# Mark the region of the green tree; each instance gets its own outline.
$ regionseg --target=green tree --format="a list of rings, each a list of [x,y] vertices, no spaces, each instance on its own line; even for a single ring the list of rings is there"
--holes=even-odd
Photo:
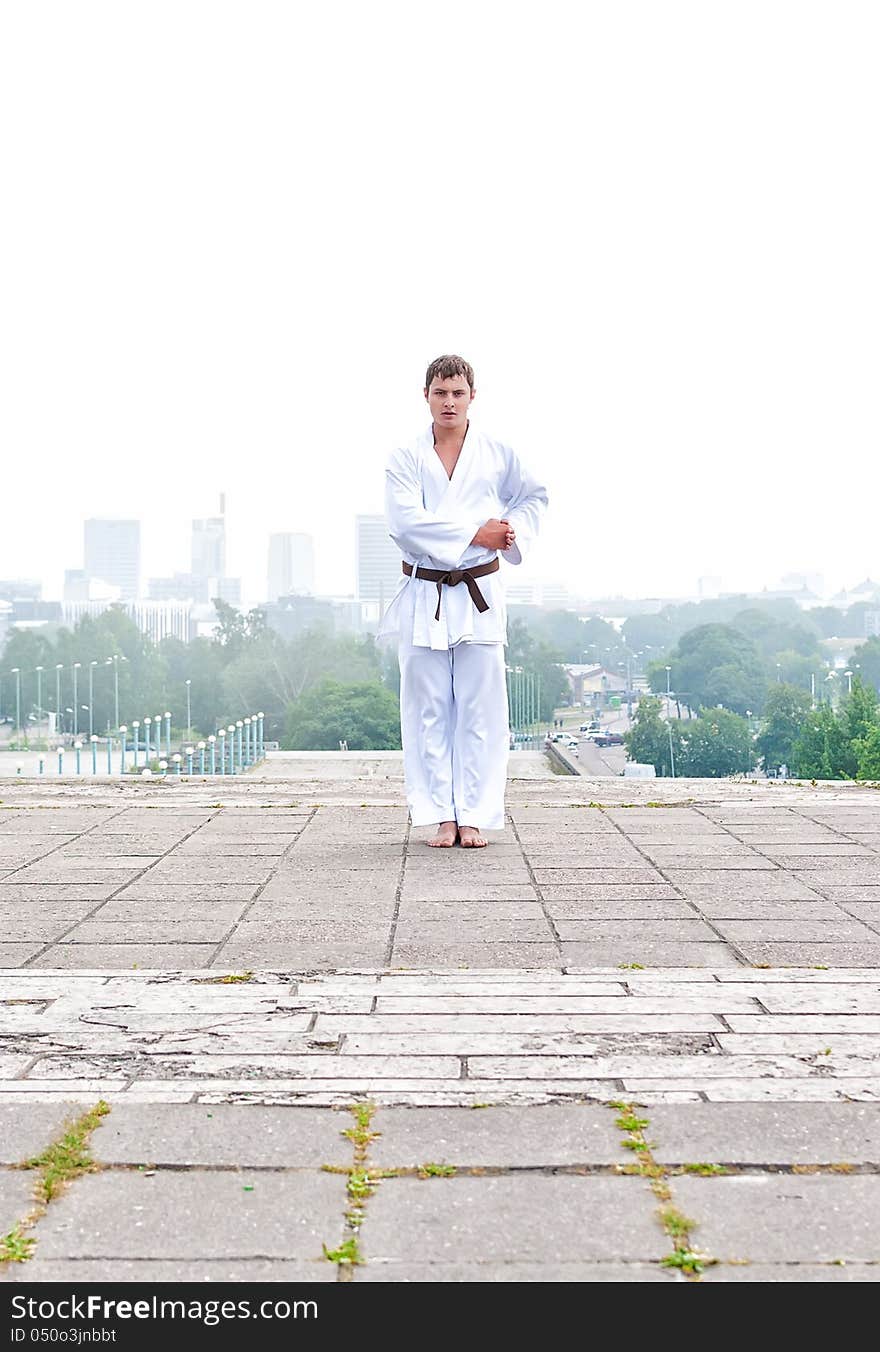
[[[852,688],[840,701],[838,716],[847,744],[847,750],[842,763],[842,768],[847,778],[858,778],[863,745],[878,724],[878,696],[872,685],[866,685],[858,674],[852,681]]]
[[[752,640],[730,625],[709,624],[698,626],[682,635],[675,650],[669,657],[671,686],[681,700],[697,711],[703,707],[725,702],[720,691],[725,694],[735,712],[744,713],[747,707],[757,713],[764,705],[766,680],[760,653]],[[648,665],[648,677],[652,689],[659,692],[665,689],[666,674],[663,663],[657,662]]]
[[[789,770],[796,778],[823,779],[840,779],[849,777],[846,768],[850,761],[849,745],[844,729],[829,705],[823,704],[808,713],[800,733],[793,746]]]
[[[863,644],[856,647],[849,661],[849,667],[854,670],[859,667],[861,678],[876,690],[880,692],[880,636],[872,636]]]
[[[732,626],[751,639],[767,661],[777,661],[780,653],[790,651],[808,657],[815,655],[818,659],[820,655],[818,644],[818,629],[808,618],[801,616],[795,621],[787,620],[759,608],[750,608],[737,613]]]
[[[633,653],[648,652],[656,654],[658,658],[673,648],[680,634],[679,628],[673,624],[671,607],[667,607],[659,614],[646,614],[631,616],[624,621],[621,630],[621,635],[628,649]]]
[[[336,750],[340,741],[346,741],[350,750],[371,750],[400,749],[401,745],[398,701],[393,694],[378,682],[364,683],[344,683],[326,678],[301,695],[289,705],[284,745],[287,750]]]
[[[858,780],[880,780],[880,724],[873,727],[856,745],[858,755],[857,776]]]
[[[756,750],[767,772],[776,772],[782,765],[791,766],[794,746],[810,711],[811,704],[810,695],[793,685],[782,683],[770,686],[764,711],[764,718],[756,744]]]
[[[822,606],[811,609],[809,613],[810,618],[817,627],[820,634],[823,638],[830,638],[843,634],[845,630],[844,612],[839,608],[831,606]]]
[[[165,683],[162,708],[171,711],[174,728],[184,730],[186,723],[187,692],[186,681],[190,681],[190,706],[193,730],[206,737],[220,725],[225,725],[233,715],[241,717],[241,710],[227,707],[222,680],[225,657],[221,647],[212,640],[200,636],[187,643],[169,635],[158,644],[160,654],[165,664]],[[252,707],[247,713],[258,712]]]
[[[520,619],[509,620],[506,660],[508,666],[512,668],[520,667],[538,678],[541,692],[539,711],[540,720],[549,724],[552,720],[556,709],[569,698],[569,684],[562,666],[563,658],[560,652],[549,644],[536,639],[528,626]]]
[[[751,754],[750,734],[747,721],[727,708],[704,709],[699,717],[684,724],[682,728],[682,745],[676,773],[684,776],[718,778],[745,771],[750,762]]]
[[[671,775],[670,736],[672,740],[672,753],[675,758],[676,774],[680,774],[679,763],[681,752],[681,724],[677,719],[668,722],[661,717],[662,701],[654,696],[643,696],[634,715],[631,729],[623,736],[628,759],[635,762],[654,765],[657,775]]]

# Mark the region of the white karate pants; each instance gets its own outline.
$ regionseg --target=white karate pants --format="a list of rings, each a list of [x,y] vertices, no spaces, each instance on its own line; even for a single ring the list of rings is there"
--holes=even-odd
[[[402,641],[399,648],[401,725],[407,799],[414,827],[452,820],[486,830],[502,830],[504,825],[504,798],[509,748],[509,727],[504,644],[462,642],[448,650],[434,650]]]

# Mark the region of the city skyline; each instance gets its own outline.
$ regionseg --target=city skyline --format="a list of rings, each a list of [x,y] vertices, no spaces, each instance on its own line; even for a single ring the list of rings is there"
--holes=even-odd
[[[349,597],[375,602],[379,575],[396,586],[398,552],[390,539],[382,540],[382,513],[354,513],[349,526],[350,549],[344,552],[338,540],[333,547],[334,577],[340,577],[339,556],[347,551],[351,556],[351,573],[339,587],[322,586],[321,545],[309,531],[267,532],[263,542],[264,567],[250,569],[250,588],[242,585],[239,599],[239,577],[223,571],[230,543],[235,557],[241,557],[226,529],[225,505],[222,517],[189,518],[188,545],[185,540],[179,548],[189,550],[190,569],[158,571],[140,563],[140,587],[126,593],[123,584],[98,572],[111,540],[123,539],[131,553],[142,559],[143,522],[136,518],[88,517],[80,525],[87,544],[82,550],[83,564],[64,567],[65,582],[56,588],[54,574],[29,575],[14,570],[0,540],[0,580],[40,583],[42,600],[86,601],[88,580],[104,582],[124,600],[182,600],[186,597],[169,585],[178,577],[182,588],[191,578],[202,583],[217,582],[220,595],[243,608],[276,600],[271,581],[273,566],[278,578],[288,569],[293,580],[290,590],[321,596]],[[674,592],[655,589],[587,589],[576,574],[564,580],[531,564],[505,574],[512,599],[535,591],[538,602],[547,606],[587,600],[708,599],[727,594],[809,590],[826,602],[880,576],[880,559],[874,576],[869,569],[858,576],[847,576],[838,586],[817,567],[789,568],[777,576],[739,584],[720,575],[694,574],[690,586]],[[93,540],[98,533],[99,547],[92,546],[93,570],[85,568],[90,532]],[[133,565],[128,557],[121,561],[122,577],[131,577]],[[366,551],[367,562],[359,564],[359,546]],[[170,532],[162,532],[167,546]]]

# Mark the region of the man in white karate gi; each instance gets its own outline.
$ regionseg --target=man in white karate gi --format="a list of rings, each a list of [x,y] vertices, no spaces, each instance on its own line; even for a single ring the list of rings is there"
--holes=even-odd
[[[432,415],[432,426],[412,443],[393,452],[386,465],[386,512],[391,536],[403,554],[403,577],[380,626],[379,638],[398,635],[401,679],[401,724],[407,797],[413,826],[440,823],[430,846],[478,848],[488,844],[482,831],[503,829],[509,733],[505,662],[506,610],[499,558],[517,566],[536,532],[547,501],[546,489],[524,467],[513,450],[476,430],[467,417],[475,394],[473,369],[463,358],[451,355],[438,358],[427,369],[424,394]]]

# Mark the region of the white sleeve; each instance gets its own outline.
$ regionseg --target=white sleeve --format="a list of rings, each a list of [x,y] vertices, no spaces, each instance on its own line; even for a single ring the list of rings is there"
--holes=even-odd
[[[520,564],[538,533],[541,519],[548,504],[547,490],[523,465],[519,458],[513,451],[509,451],[509,462],[502,493],[502,498],[506,504],[503,515],[516,532],[516,539],[512,547],[499,556],[512,565]]]
[[[386,466],[385,510],[391,537],[401,550],[416,557],[429,555],[446,567],[455,569],[483,522],[461,517],[436,516],[423,506],[422,487],[412,452],[400,449],[390,457]]]

